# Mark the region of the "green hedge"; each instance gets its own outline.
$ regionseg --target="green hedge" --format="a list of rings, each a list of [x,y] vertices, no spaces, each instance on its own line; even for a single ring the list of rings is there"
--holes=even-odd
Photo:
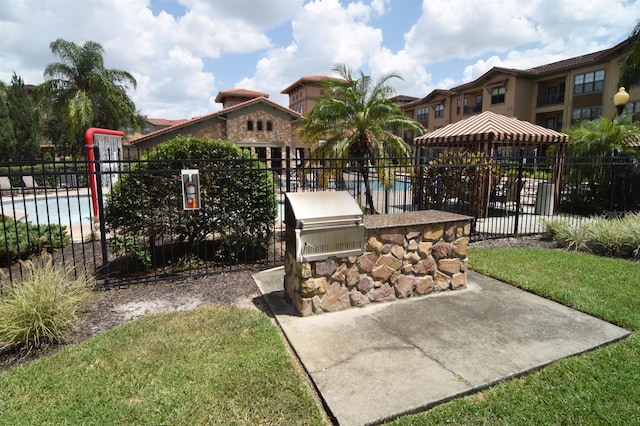
[[[142,260],[146,255],[141,251],[150,249],[153,254],[161,246],[182,244],[184,251],[178,250],[179,256],[196,254],[199,244],[208,243],[214,245],[215,257],[230,261],[252,260],[264,256],[273,236],[277,205],[272,175],[256,157],[227,141],[190,137],[180,137],[160,145],[153,151],[143,156],[113,187],[107,199],[105,213],[108,229],[116,235],[116,239],[125,250]],[[181,169],[199,169],[201,209],[183,211]]]
[[[63,247],[70,242],[70,237],[66,230],[66,226],[52,225],[35,225],[30,222],[17,221],[11,217],[3,216],[0,225],[0,237],[4,240],[4,244],[0,244],[0,265],[6,266],[20,259],[26,259],[32,255],[41,253],[44,250],[51,252],[55,249]]]

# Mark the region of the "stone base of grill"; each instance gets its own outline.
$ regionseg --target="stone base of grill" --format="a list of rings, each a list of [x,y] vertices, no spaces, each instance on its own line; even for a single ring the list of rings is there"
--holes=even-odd
[[[361,255],[336,257],[315,261],[297,262],[294,248],[287,247],[284,284],[286,297],[301,316],[305,316],[365,306],[371,304],[427,295],[432,293],[466,288],[469,239],[472,217],[433,210],[397,214],[365,216],[364,251]]]

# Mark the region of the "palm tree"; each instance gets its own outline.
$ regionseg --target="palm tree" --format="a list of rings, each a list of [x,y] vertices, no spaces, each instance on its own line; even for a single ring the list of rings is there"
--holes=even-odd
[[[640,144],[640,127],[631,121],[631,114],[623,117],[611,119],[606,117],[601,117],[594,120],[580,122],[563,131],[570,136],[568,150],[570,154],[581,159],[573,168],[571,180],[575,182],[580,182],[580,186],[570,196],[569,203],[579,205],[580,213],[600,213],[604,211],[608,202],[609,210],[613,210],[614,202],[616,195],[629,193],[630,178],[623,178],[625,173],[631,173],[627,166],[634,164],[623,158],[635,156],[637,148]],[[584,191],[585,186],[588,190]]]
[[[622,153],[626,152],[633,153],[636,146],[640,145],[640,127],[636,124],[631,122],[631,116],[627,115],[619,120],[602,117],[589,121],[580,122],[565,131],[570,137],[569,152],[576,155],[596,157],[610,155],[615,151]]]
[[[425,130],[421,124],[407,116],[403,110],[390,99],[395,93],[395,89],[388,82],[393,78],[402,78],[391,72],[382,76],[374,83],[371,77],[359,71],[359,77],[355,78],[353,72],[343,64],[336,64],[333,69],[342,78],[324,80],[325,95],[319,98],[313,110],[304,118],[298,134],[308,146],[317,145],[312,155],[316,158],[328,158],[333,156],[344,162],[349,158],[355,158],[358,168],[362,175],[365,187],[367,211],[376,214],[369,179],[370,166],[375,168],[385,185],[389,185],[394,177],[387,172],[390,161],[383,158],[410,159],[411,150],[404,140],[395,134],[393,130],[406,129],[421,135]]]
[[[131,73],[121,70],[104,68],[103,49],[99,43],[88,41],[81,46],[63,39],[58,39],[50,44],[51,52],[61,57],[61,62],[49,64],[45,69],[44,74],[46,80],[43,87],[52,105],[54,114],[63,118],[71,134],[81,139],[83,132],[90,127],[99,127],[117,129],[129,126],[136,127],[136,112],[135,105],[125,91],[130,87],[136,88],[136,81]]]
[[[619,86],[630,87],[640,83],[640,20],[638,20],[634,28],[631,32],[629,38],[631,42],[631,50],[627,58],[621,67],[621,71],[619,81]]]

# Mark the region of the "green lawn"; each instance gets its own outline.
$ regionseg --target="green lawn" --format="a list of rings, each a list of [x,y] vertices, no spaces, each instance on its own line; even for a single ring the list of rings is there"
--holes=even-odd
[[[430,425],[434,424],[487,425],[640,425],[640,337],[635,333],[626,340],[606,346],[591,352],[557,362],[537,372],[501,384],[480,393],[452,401],[426,412],[401,418],[391,424],[398,425]],[[473,249],[470,255],[471,267],[475,270],[633,330],[640,330],[640,264],[624,260],[598,257],[581,253],[539,249],[510,249]]]
[[[194,311],[152,316],[128,323],[79,345],[67,348],[26,366],[0,375],[0,425],[81,424],[160,425],[226,424],[265,425],[326,424],[321,407],[296,369],[277,329],[264,314],[232,307],[205,307]],[[479,393],[452,401],[420,414],[405,416],[392,423],[399,425],[457,424],[464,425],[625,425],[640,424],[640,337],[634,333],[629,339],[587,353],[557,362],[537,372],[503,383]],[[473,269],[633,330],[640,330],[640,263],[553,250],[508,248],[504,249],[474,249],[470,256]]]
[[[219,424],[268,425],[323,424],[323,414],[308,386],[296,370],[276,328],[265,314],[232,307],[205,307],[193,311],[152,316],[128,323],[77,346],[67,348],[33,363],[0,375],[0,425],[82,424],[87,425],[174,425]]]

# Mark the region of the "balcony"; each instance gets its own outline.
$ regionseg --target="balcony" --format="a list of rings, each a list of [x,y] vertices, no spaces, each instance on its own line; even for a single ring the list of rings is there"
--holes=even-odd
[[[538,97],[537,102],[537,107],[542,107],[546,106],[563,104],[565,99],[564,93],[560,94],[553,94],[545,95]]]
[[[477,114],[482,112],[482,106],[483,105],[480,104],[473,106],[465,106],[463,110],[463,115],[472,115]]]

